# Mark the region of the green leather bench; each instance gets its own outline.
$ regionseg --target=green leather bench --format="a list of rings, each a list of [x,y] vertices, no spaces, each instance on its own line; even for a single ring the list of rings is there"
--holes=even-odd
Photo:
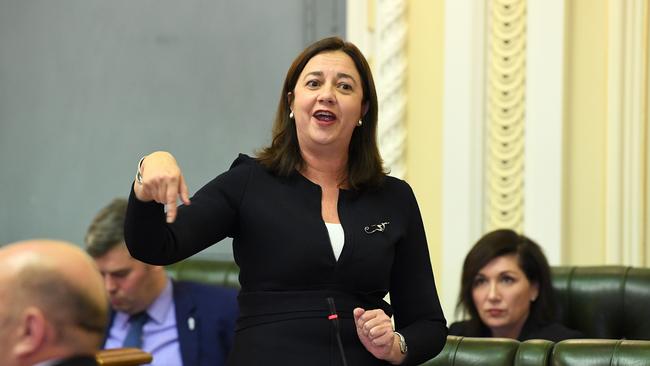
[[[521,342],[511,339],[489,338],[477,338],[448,336],[447,342],[441,353],[433,359],[428,361],[420,366],[549,366],[650,366],[650,341],[598,339],[586,339],[566,340],[555,344],[545,340],[532,340]]]
[[[475,365],[490,366],[515,365],[520,366],[548,366],[552,355],[554,343],[546,340],[532,340],[521,342],[512,339],[498,338],[479,338],[448,336],[445,346],[439,355],[420,366],[471,366]]]
[[[600,339],[568,340],[554,344],[548,341],[534,340],[524,342],[508,339],[476,338],[449,336],[442,353],[422,366],[456,365],[461,366],[496,365],[549,366],[650,365],[650,341],[622,340],[627,339],[650,340],[650,269],[618,266],[570,267],[552,267],[552,279],[557,298],[559,319],[567,326],[582,331],[588,338],[609,338]],[[235,262],[201,259],[190,259],[166,267],[172,277],[181,280],[189,280],[239,288],[238,276],[239,270]]]
[[[552,279],[558,305],[557,311],[560,322],[568,327],[582,331],[587,338],[625,339],[650,340],[650,283],[650,269],[621,266],[593,266],[589,267],[552,267]]]
[[[622,340],[591,339],[580,340],[567,340],[557,343],[553,348],[551,366],[646,366],[650,365],[650,341]]]
[[[490,366],[513,365],[519,345],[518,341],[510,339],[476,338],[472,338],[452,336],[448,336],[446,344],[440,354],[436,357],[422,364],[422,366],[442,366],[453,365],[466,366],[475,365]]]

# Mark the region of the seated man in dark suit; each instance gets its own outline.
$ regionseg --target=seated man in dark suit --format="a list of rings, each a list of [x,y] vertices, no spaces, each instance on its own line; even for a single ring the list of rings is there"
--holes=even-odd
[[[67,243],[45,240],[33,240],[8,245],[0,248],[0,363],[4,366],[29,366],[33,365],[70,366],[97,366],[94,355],[99,348],[105,331],[108,314],[107,300],[100,275],[92,259],[77,246]]]
[[[152,354],[154,365],[217,366],[224,364],[232,345],[235,322],[238,315],[237,290],[189,282],[177,282],[170,279],[163,267],[146,264],[131,257],[124,243],[123,227],[127,201],[123,199],[116,199],[98,213],[89,228],[85,239],[87,252],[94,258],[102,274],[112,310],[104,348],[136,347]]]

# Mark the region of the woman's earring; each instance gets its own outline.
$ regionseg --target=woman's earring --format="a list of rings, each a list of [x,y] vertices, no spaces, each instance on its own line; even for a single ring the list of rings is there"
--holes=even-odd
[[[362,126],[363,122],[361,119],[360,119],[357,124],[357,126]]]
[[[289,115],[289,118],[292,119],[294,118],[294,114],[292,110]]]

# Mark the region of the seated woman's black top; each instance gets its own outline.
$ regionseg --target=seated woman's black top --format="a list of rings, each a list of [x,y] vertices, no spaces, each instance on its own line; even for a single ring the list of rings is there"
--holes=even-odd
[[[542,324],[533,321],[529,318],[524,325],[520,334],[517,338],[518,341],[523,341],[531,339],[544,339],[554,342],[558,342],[567,339],[584,338],[584,335],[579,331],[568,328],[559,323],[552,323]],[[490,329],[482,323],[478,329],[474,330],[470,320],[453,323],[448,330],[450,335],[473,337],[492,337]]]

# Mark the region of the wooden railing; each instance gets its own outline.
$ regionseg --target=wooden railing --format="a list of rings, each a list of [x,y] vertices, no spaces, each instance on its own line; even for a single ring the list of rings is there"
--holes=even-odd
[[[98,364],[105,366],[136,366],[151,363],[152,359],[152,355],[137,348],[119,348],[115,349],[100,350],[95,355]]]

